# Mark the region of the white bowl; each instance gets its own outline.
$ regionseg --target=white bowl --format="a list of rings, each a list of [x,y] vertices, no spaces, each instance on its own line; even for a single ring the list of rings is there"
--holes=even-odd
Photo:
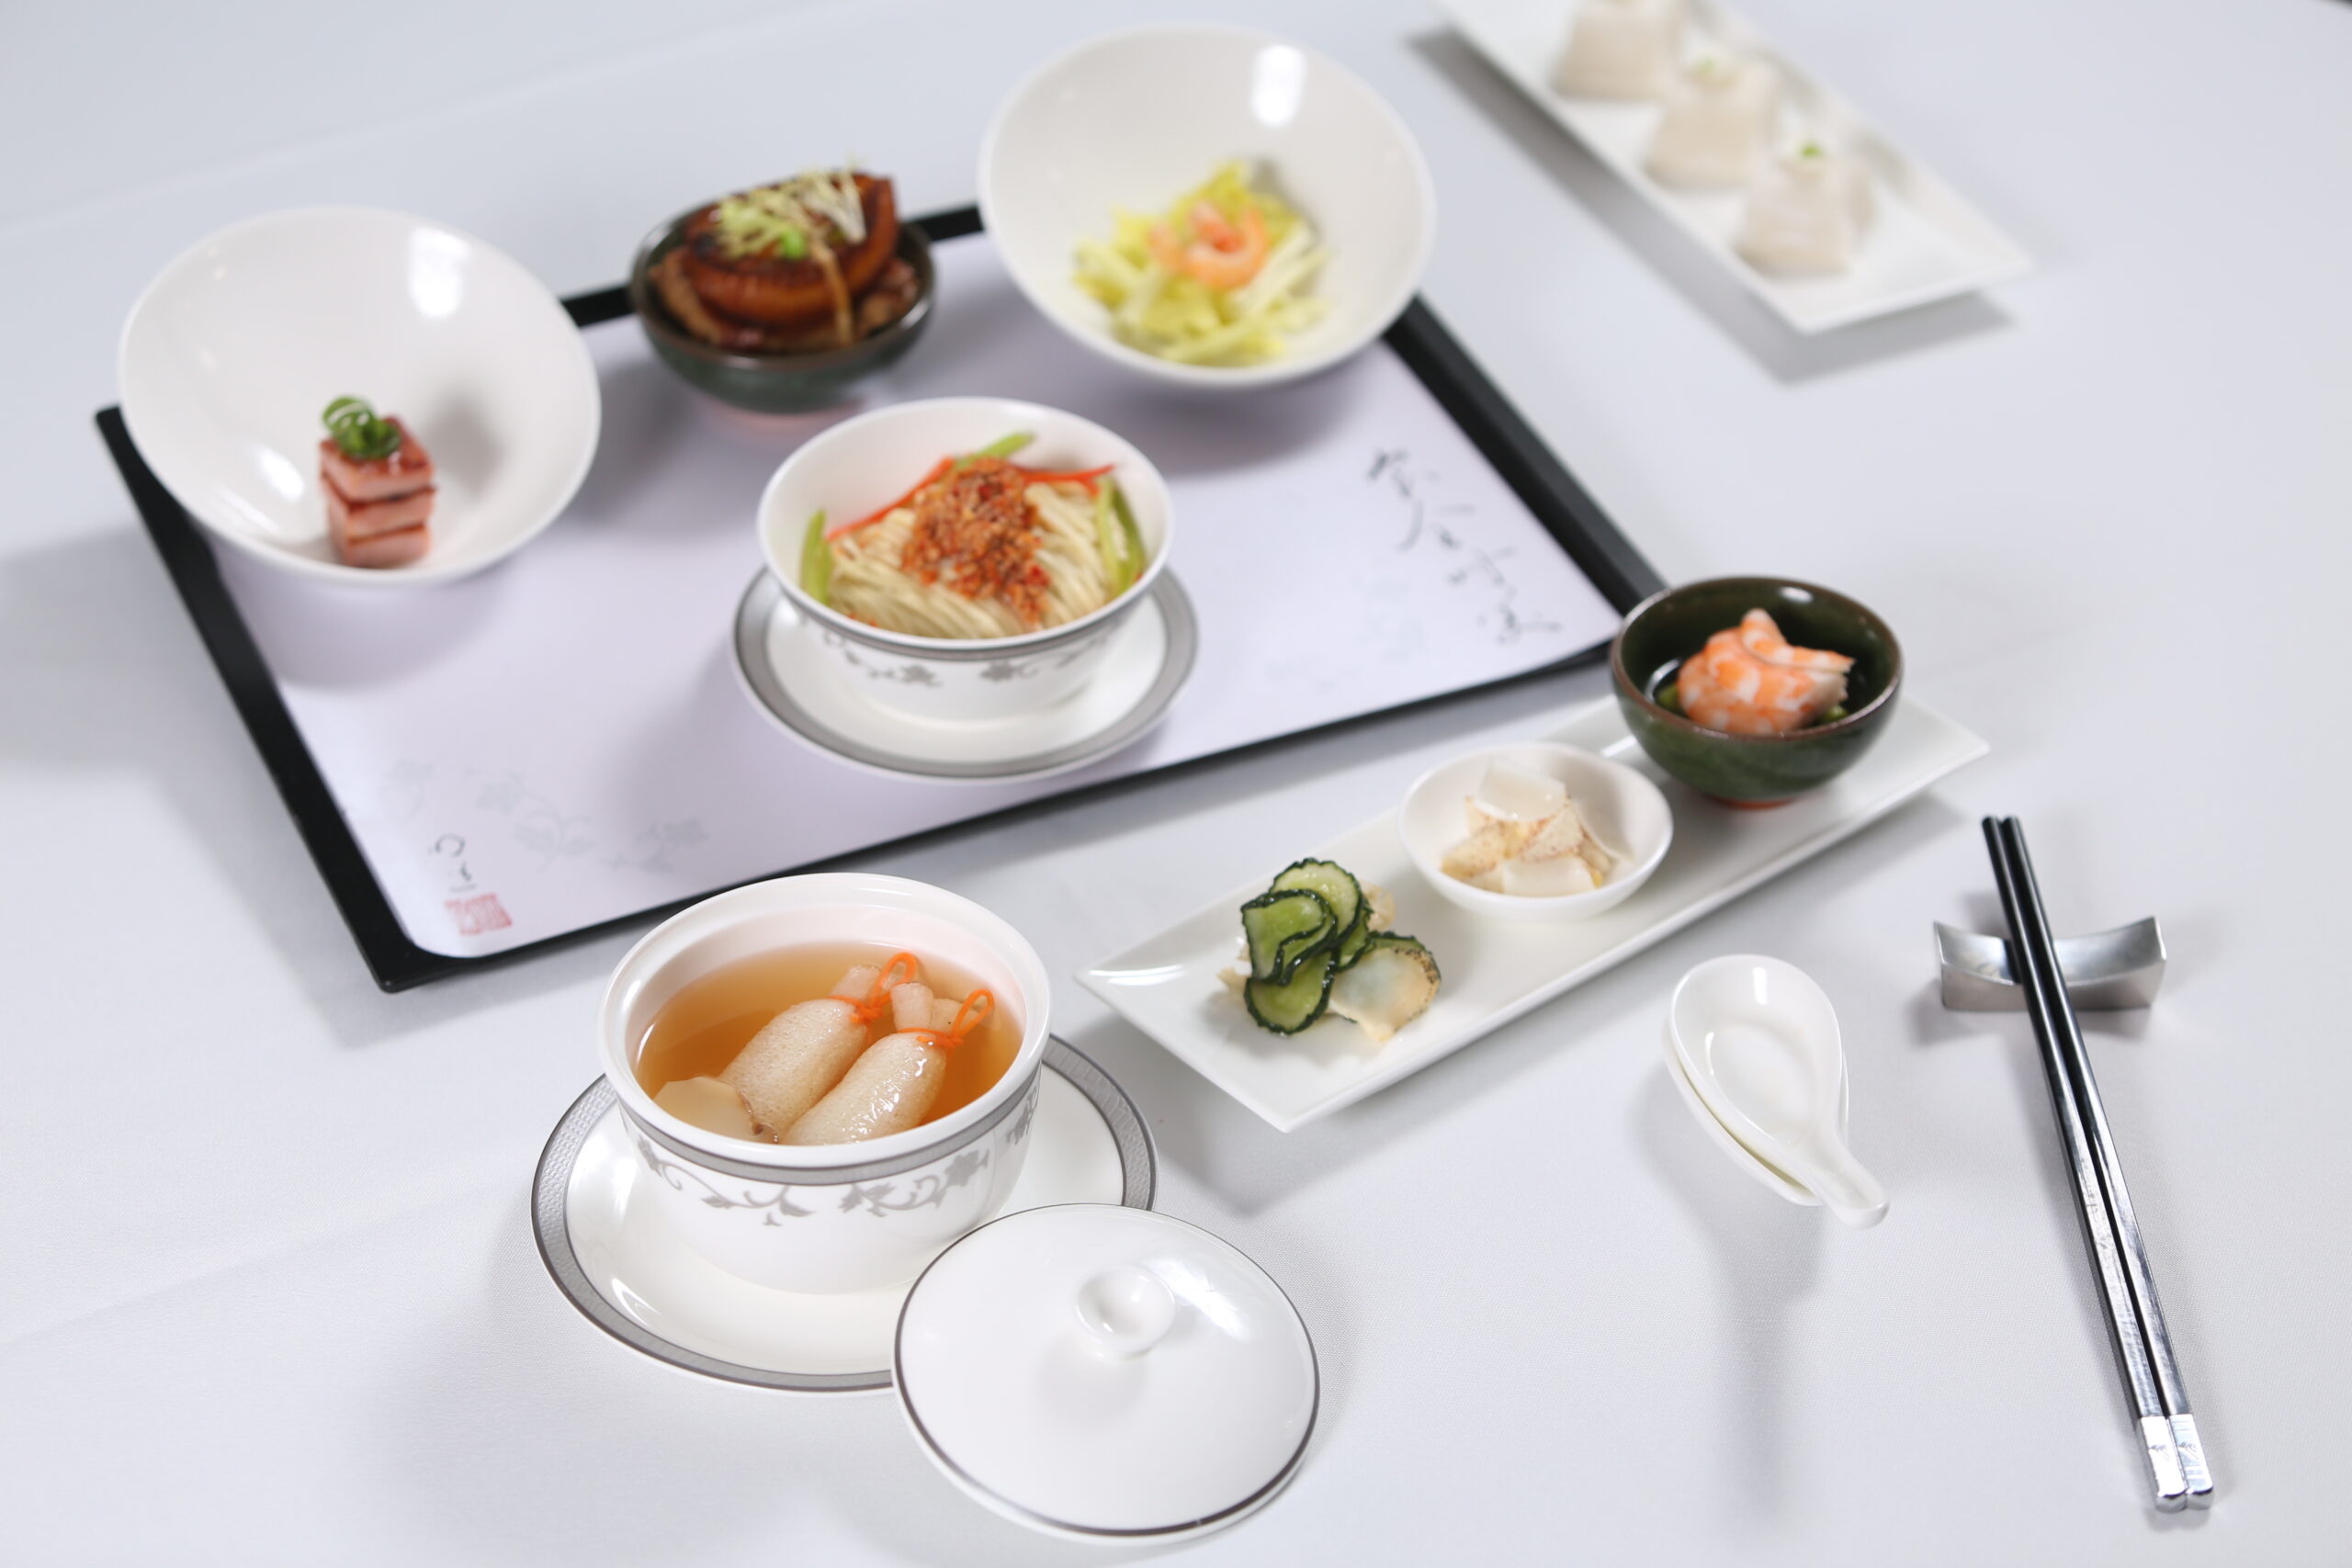
[[[1419,147],[1398,116],[1362,81],[1323,55],[1264,32],[1206,24],[1140,27],[1088,41],[1035,71],[1002,104],[982,141],[977,188],[985,224],[1023,293],[1058,327],[1104,356],[1161,379],[1204,387],[1258,387],[1311,375],[1357,353],[1387,329],[1409,301],[1425,270],[1434,237],[1434,190]],[[1156,212],[1205,178],[1218,162],[1238,157],[1257,161],[1315,227],[1330,252],[1315,286],[1329,310],[1278,361],[1241,368],[1178,365],[1125,345],[1111,335],[1105,308],[1078,288],[1072,273],[1079,242],[1110,235],[1114,209]]]
[[[844,679],[880,705],[935,722],[989,722],[1037,712],[1074,694],[1097,672],[1116,627],[1143,603],[1167,563],[1173,509],[1159,471],[1132,444],[1093,422],[1046,406],[1006,399],[969,397],[917,400],[884,407],[833,426],[799,447],[775,473],[760,502],[756,526],[767,564]],[[1086,616],[1049,629],[999,639],[944,639],[888,631],[854,619],[811,598],[800,586],[801,552],[810,518],[821,509],[833,523],[865,516],[900,495],[944,457],[974,450],[1020,431],[1036,438],[1017,456],[1023,464],[1072,470],[1112,465],[1148,557],[1144,572],[1127,592]]]
[[[970,901],[922,882],[854,872],[790,876],[752,885],[703,900],[661,924],[632,948],[615,970],[599,1010],[599,1055],[664,1218],[691,1247],[722,1269],[772,1288],[818,1294],[862,1290],[912,1278],[944,1247],[997,1213],[1010,1194],[1023,1160],[1049,1028],[1050,985],[1037,954],[1007,922]],[[989,988],[1022,1025],[1021,1046],[1001,1078],[977,1100],[936,1121],[880,1139],[830,1145],[782,1145],[729,1137],[691,1125],[663,1111],[636,1079],[635,1058],[655,1012],[686,984],[736,960],[785,947],[841,942],[881,942],[958,967]]]
[[[177,257],[146,289],[125,323],[119,354],[123,419],[142,457],[191,514],[220,539],[276,566],[315,578],[375,586],[406,586],[456,578],[485,568],[526,543],[567,505],[587,472],[600,432],[600,384],[579,331],[549,290],[515,261],[477,239],[424,219],[362,208],[321,208],[277,212],[224,229]],[[342,565],[329,539],[317,459],[323,407],[347,394],[405,420],[435,458],[438,491],[430,551],[411,566],[372,570]]]
[[[1445,899],[1475,914],[1511,921],[1571,920],[1589,918],[1623,903],[1657,870],[1672,842],[1672,813],[1664,795],[1649,778],[1632,767],[1577,748],[1533,742],[1489,748],[1446,762],[1421,776],[1408,791],[1397,818],[1405,852],[1428,883]],[[1502,761],[1557,779],[1565,784],[1588,828],[1618,859],[1610,880],[1590,892],[1545,897],[1513,895],[1479,889],[1442,871],[1443,854],[1469,835],[1464,801],[1474,795],[1489,764]]]

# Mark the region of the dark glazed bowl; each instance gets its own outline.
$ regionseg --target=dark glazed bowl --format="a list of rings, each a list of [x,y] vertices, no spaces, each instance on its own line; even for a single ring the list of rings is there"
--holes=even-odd
[[[1710,795],[1737,806],[1775,805],[1827,783],[1854,763],[1874,743],[1894,708],[1903,674],[1900,646],[1884,622],[1864,605],[1833,591],[1783,578],[1736,577],[1702,581],[1662,591],[1629,613],[1611,647],[1611,663],[1617,702],[1637,743],[1666,772]],[[1782,735],[1736,735],[1707,728],[1660,705],[1654,695],[1715,632],[1736,626],[1748,610],[1760,608],[1770,614],[1792,643],[1852,656],[1846,717]]]
[[[903,317],[871,335],[845,346],[791,354],[755,354],[723,349],[697,339],[679,326],[649,282],[649,270],[679,243],[684,225],[697,207],[656,228],[639,247],[628,284],[628,296],[659,358],[691,384],[734,407],[766,413],[805,412],[840,404],[854,383],[896,361],[911,347],[928,322],[934,302],[936,280],[928,239],[917,225],[901,222],[897,252],[913,269],[920,284],[916,301]]]

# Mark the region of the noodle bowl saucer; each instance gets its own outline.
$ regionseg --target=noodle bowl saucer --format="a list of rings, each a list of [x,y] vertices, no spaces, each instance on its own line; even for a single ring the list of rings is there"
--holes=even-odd
[[[845,678],[824,642],[834,634],[812,625],[773,574],[763,570],[753,579],[739,605],[733,637],[736,670],[748,695],[767,716],[798,741],[854,765],[887,773],[977,782],[1039,778],[1082,767],[1136,741],[1163,717],[1192,671],[1197,647],[1197,626],[1189,600],[1173,573],[1161,575],[1140,596],[1135,610],[1114,627],[1093,679],[1064,701],[1006,718],[980,723],[942,723],[917,718],[870,701],[859,682]]]
[[[767,564],[795,612],[819,634],[809,642],[875,705],[922,721],[970,724],[1037,715],[1073,696],[1100,674],[1116,635],[1151,594],[1168,561],[1173,521],[1169,489],[1157,468],[1132,443],[1088,419],[1039,404],[1003,398],[958,397],[920,400],[882,407],[829,428],[796,450],[773,476],[758,505],[757,532]],[[1147,558],[1142,572],[1127,590],[1089,614],[1057,626],[1011,637],[950,639],[888,629],[843,613],[808,591],[800,579],[811,519],[822,513],[835,527],[888,506],[943,458],[973,453],[1016,434],[1031,438],[1019,456],[1023,464],[1068,473],[1107,468],[1128,508]]]

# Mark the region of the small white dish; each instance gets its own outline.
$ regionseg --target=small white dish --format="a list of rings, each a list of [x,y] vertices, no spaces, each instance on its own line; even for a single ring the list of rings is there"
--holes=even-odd
[[[1747,1154],[1787,1181],[1812,1193],[1850,1227],[1866,1228],[1883,1221],[1889,1206],[1883,1188],[1853,1155],[1846,1142],[1847,1077],[1840,1032],[1833,1006],[1817,983],[1792,964],[1762,955],[1733,954],[1699,964],[1680,979],[1669,1003],[1667,1028],[1675,1065],[1709,1114]]]
[[[633,1348],[687,1372],[804,1393],[858,1392],[889,1387],[893,1334],[910,1282],[848,1293],[804,1294],[769,1289],[727,1273],[684,1243],[656,1203],[610,1084],[600,1078],[566,1111],[543,1152],[534,1182],[533,1225],[543,1261],[566,1298],[593,1324]],[[1157,1177],[1148,1131],[1124,1091],[1090,1059],[1057,1039],[1049,1043],[1025,1160],[1006,1211],[1075,1202],[1151,1206]]]
[[[1362,81],[1317,51],[1254,29],[1200,24],[1145,25],[1089,40],[1041,67],[1015,88],[998,111],[982,141],[977,184],[983,220],[1019,288],[1046,318],[1086,347],[1147,376],[1188,386],[1231,389],[1268,386],[1311,375],[1356,354],[1385,331],[1410,300],[1426,267],[1435,236],[1434,189],[1420,150],[1400,117]],[[1206,178],[1220,161],[1250,159],[1316,228],[1330,253],[1315,285],[1329,309],[1279,359],[1257,366],[1227,367],[1180,365],[1125,345],[1111,335],[1105,308],[1077,287],[1072,269],[1080,240],[1109,236],[1115,210],[1157,211]]]
[[[1665,109],[1659,103],[1568,96],[1555,88],[1551,74],[1573,24],[1576,6],[1557,0],[1431,0],[1464,39],[1537,107],[1715,260],[1795,332],[1815,333],[2007,282],[2032,270],[2029,254],[1920,163],[1904,152],[1843,99],[1804,72],[1719,0],[1685,0],[1693,34],[1724,54],[1768,61],[1782,81],[1783,131],[1847,150],[1870,167],[1878,211],[1851,268],[1831,276],[1789,276],[1762,272],[1738,252],[1736,243],[1746,204],[1740,190],[1687,190],[1659,183],[1645,164]]]
[[[1736,1167],[1783,1199],[1802,1206],[1820,1206],[1820,1198],[1758,1157],[1754,1152],[1747,1148],[1708,1111],[1679,1065],[1670,1032],[1662,1032],[1666,1055],[1665,1072],[1704,1134]],[[1849,1084],[1840,1094],[1839,1124],[1841,1135],[1848,1126],[1850,1097]]]
[[[1390,1085],[1596,976],[1873,821],[1987,750],[1984,740],[1908,696],[1876,745],[1849,770],[1818,790],[1769,811],[1734,810],[1666,777],[1636,746],[1613,699],[1569,713],[1547,739],[1628,764],[1660,784],[1675,815],[1675,848],[1638,897],[1589,920],[1562,925],[1492,921],[1455,907],[1424,886],[1400,842],[1394,811],[1302,853],[1332,860],[1396,896],[1396,928],[1421,939],[1443,970],[1443,985],[1430,1010],[1378,1047],[1345,1021],[1320,1022],[1294,1037],[1276,1037],[1256,1027],[1216,976],[1235,961],[1240,904],[1262,891],[1281,864],[1251,869],[1247,881],[1170,926],[1080,972],[1080,982],[1140,1030],[1280,1130],[1293,1130]]]
[[[915,1438],[950,1481],[996,1513],[1057,1538],[1133,1544],[1189,1539],[1227,1527],[1270,1502],[1295,1472],[1313,1430],[1319,1401],[1319,1374],[1311,1341],[1298,1313],[1272,1277],[1231,1245],[1185,1222],[1141,1209],[1083,1204],[1030,1210],[982,1227],[943,1253],[907,1294],[892,1361],[903,1412]]]
[[[315,579],[370,587],[402,587],[446,581],[482,570],[520,547],[561,513],[587,475],[602,421],[600,383],[578,329],[549,290],[511,257],[475,238],[420,217],[354,207],[274,212],[222,230],[181,254],[156,277],[130,312],[118,357],[123,417],[140,454],[188,513],[217,537],[276,567]],[[410,566],[373,570],[343,565],[329,538],[318,455],[323,407],[350,394],[403,419],[435,460],[437,492],[429,552]]]
[[[818,645],[876,704],[921,720],[965,724],[1001,720],[1046,709],[1078,692],[1098,674],[1115,632],[1136,613],[1165,570],[1172,537],[1173,510],[1167,486],[1156,467],[1130,442],[1088,419],[1038,404],[995,397],[922,399],[882,407],[832,426],[802,445],[775,470],[758,504],[757,533],[766,563],[798,615],[826,634]],[[803,548],[812,517],[822,511],[831,526],[867,516],[906,492],[944,457],[974,451],[1016,433],[1033,436],[1015,460],[1069,472],[1111,466],[1148,558],[1131,589],[1088,615],[1053,628],[997,639],[944,639],[889,631],[854,619],[809,596],[800,583]]]
[[[915,718],[871,702],[825,650],[821,639],[833,635],[804,619],[772,574],[762,570],[740,602],[734,634],[736,672],[754,705],[795,739],[858,766],[885,773],[983,782],[1041,778],[1080,768],[1136,742],[1163,718],[1191,672],[1198,649],[1197,624],[1189,600],[1172,572],[1159,577],[1137,609],[1114,630],[1093,680],[1061,703],[991,723],[946,725]]]
[[[1673,838],[1673,813],[1658,786],[1634,767],[1575,748],[1543,741],[1485,748],[1426,772],[1408,791],[1396,818],[1400,840],[1420,875],[1442,898],[1474,914],[1502,920],[1544,921],[1587,919],[1621,905],[1648,880],[1666,858]],[[1469,835],[1464,802],[1475,794],[1489,764],[1506,762],[1561,781],[1589,831],[1617,860],[1608,881],[1589,892],[1554,897],[1528,897],[1482,889],[1446,874],[1441,867],[1444,855]]]

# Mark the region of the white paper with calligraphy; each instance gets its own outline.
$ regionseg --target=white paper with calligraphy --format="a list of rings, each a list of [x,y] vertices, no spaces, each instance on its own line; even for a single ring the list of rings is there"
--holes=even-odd
[[[288,706],[412,941],[446,955],[487,954],[1024,801],[1524,672],[1594,646],[1613,632],[1616,615],[1385,344],[1309,383],[1235,397],[1198,396],[1147,384],[1066,342],[1014,293],[984,238],[942,244],[940,315],[910,359],[849,410],[797,419],[742,415],[699,397],[653,361],[633,320],[588,331],[605,389],[604,434],[594,467],[571,511],[526,550],[481,577],[435,589],[381,593],[296,581],[223,551],[222,571],[281,685]],[[1162,724],[1127,750],[1076,773],[1021,784],[879,778],[808,750],[755,713],[729,668],[732,612],[760,562],[752,513],[767,477],[794,446],[831,423],[881,401],[966,393],[1015,396],[1069,408],[1119,430],[1163,468],[1175,499],[1177,540],[1171,563],[1198,610],[1202,647],[1193,676]]]

